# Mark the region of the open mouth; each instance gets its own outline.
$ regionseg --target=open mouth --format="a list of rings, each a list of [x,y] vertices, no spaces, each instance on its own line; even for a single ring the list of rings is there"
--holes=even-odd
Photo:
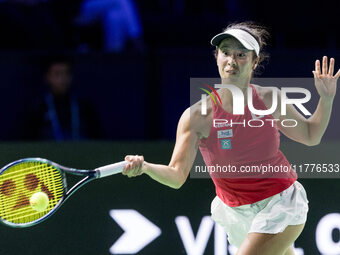
[[[232,75],[237,74],[237,70],[228,70],[225,72]]]

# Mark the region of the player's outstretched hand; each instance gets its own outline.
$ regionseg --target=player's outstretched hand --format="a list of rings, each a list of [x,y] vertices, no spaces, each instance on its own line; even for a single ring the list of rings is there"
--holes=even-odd
[[[123,175],[127,175],[129,177],[135,177],[140,175],[143,174],[142,168],[143,166],[144,161],[144,157],[142,156],[134,155],[136,156],[131,155],[127,155],[125,158],[125,160],[129,162],[125,167],[122,173]]]
[[[328,60],[327,56],[324,56],[322,60],[322,69],[321,71],[320,61],[316,59],[315,65],[315,69],[313,72],[315,83],[316,88],[320,96],[320,98],[324,99],[328,101],[332,101],[333,100],[336,93],[336,91],[337,81],[340,76],[340,68],[338,71],[335,75],[333,75],[334,71],[335,59],[331,57],[329,64],[329,69],[328,66]]]

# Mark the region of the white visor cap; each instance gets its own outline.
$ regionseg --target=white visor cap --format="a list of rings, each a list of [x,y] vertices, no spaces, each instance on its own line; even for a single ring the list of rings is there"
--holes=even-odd
[[[226,38],[230,36],[231,36],[237,39],[246,49],[255,51],[257,56],[259,56],[260,48],[259,44],[255,38],[249,33],[244,30],[240,29],[228,29],[228,30],[219,34],[218,34],[212,38],[211,43],[214,46],[218,47],[221,41]]]

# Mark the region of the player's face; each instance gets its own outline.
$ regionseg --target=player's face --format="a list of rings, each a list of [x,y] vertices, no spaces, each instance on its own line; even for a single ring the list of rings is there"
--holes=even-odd
[[[69,90],[72,78],[71,75],[70,70],[70,66],[66,63],[56,63],[52,65],[51,66],[48,71],[46,77],[48,83],[51,89],[54,94],[64,94]]]
[[[244,47],[238,40],[232,37],[230,37],[223,40],[220,44],[218,48],[217,57],[217,63],[220,76],[224,81],[234,82],[241,81],[245,81],[251,78],[252,72],[256,64],[256,59],[254,59],[254,52],[246,49]]]

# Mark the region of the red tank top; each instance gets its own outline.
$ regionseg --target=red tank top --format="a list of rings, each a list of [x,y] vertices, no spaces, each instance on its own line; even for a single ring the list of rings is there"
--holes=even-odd
[[[244,115],[234,115],[225,111],[219,103],[213,105],[213,119],[222,119],[234,123],[240,123],[231,126],[225,123],[220,125],[216,122],[212,126],[208,137],[200,139],[199,143],[199,147],[205,163],[208,168],[211,166],[215,167],[215,171],[209,171],[211,177],[215,185],[217,195],[223,202],[232,207],[239,206],[256,202],[277,194],[286,189],[297,179],[297,175],[292,169],[289,162],[279,149],[280,143],[280,134],[275,121],[269,119],[274,119],[272,115],[258,116],[253,116],[246,105]],[[253,105],[256,110],[266,110],[267,108],[254,87],[250,84],[253,94]],[[225,167],[225,171],[219,171],[216,166]],[[266,166],[268,171],[262,173]],[[250,127],[253,126],[259,126],[263,124],[261,127]],[[226,170],[229,165],[229,172]]]

